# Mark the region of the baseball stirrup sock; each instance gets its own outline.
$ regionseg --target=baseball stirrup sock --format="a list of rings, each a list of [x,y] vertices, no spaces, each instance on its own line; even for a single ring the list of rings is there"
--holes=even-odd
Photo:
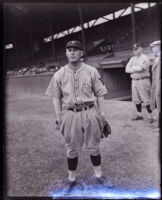
[[[100,166],[101,164],[101,155],[100,154],[96,156],[90,155],[91,161],[94,167],[95,166]]]
[[[137,111],[140,112],[141,112],[141,104],[136,104]]]
[[[150,113],[152,112],[150,108],[150,105],[146,105],[146,108],[149,114]]]
[[[67,160],[68,164],[68,169],[72,171],[76,170],[78,163],[78,157],[74,158],[69,158],[68,156]]]
[[[102,174],[101,165],[99,166],[93,166],[95,175],[95,177],[99,177],[98,178],[102,176]]]
[[[159,115],[158,118],[158,125],[160,129],[161,127],[161,112],[159,112],[158,115]]]

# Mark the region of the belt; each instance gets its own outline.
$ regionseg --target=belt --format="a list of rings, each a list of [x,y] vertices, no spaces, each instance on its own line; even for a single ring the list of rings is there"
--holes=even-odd
[[[66,109],[74,112],[79,112],[84,110],[88,110],[88,109],[93,107],[94,105],[95,104],[90,104],[92,105],[85,106],[81,108],[68,108]]]
[[[140,78],[132,78],[132,80],[138,80],[149,79],[151,77],[144,77]]]

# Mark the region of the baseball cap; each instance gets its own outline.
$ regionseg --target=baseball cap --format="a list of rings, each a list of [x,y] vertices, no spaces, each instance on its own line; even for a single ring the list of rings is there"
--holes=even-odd
[[[141,43],[137,43],[133,45],[133,50],[137,50],[138,48],[142,47]]]
[[[155,47],[153,46],[161,45],[161,41],[159,40],[157,41],[155,41],[150,44],[150,47]]]
[[[79,49],[83,50],[82,44],[78,41],[77,40],[73,40],[68,42],[67,41],[66,48],[75,47]]]

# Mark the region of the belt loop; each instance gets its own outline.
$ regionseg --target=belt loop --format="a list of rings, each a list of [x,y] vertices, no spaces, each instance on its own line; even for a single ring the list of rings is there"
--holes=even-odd
[[[76,112],[76,108],[74,108],[74,112]]]

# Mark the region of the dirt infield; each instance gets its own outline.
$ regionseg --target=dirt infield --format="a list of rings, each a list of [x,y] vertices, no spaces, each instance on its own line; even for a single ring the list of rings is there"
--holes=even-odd
[[[6,98],[6,144],[7,182],[8,196],[48,196],[50,192],[60,186],[67,178],[66,151],[63,138],[59,132],[55,130],[55,124],[54,126],[55,116],[53,106],[51,100],[44,96],[11,95]],[[134,110],[133,104],[130,102],[107,100],[104,101],[105,106],[106,116],[112,127],[112,134],[109,138],[101,140],[102,168],[104,173],[108,180],[112,183],[114,187],[124,189],[134,189],[138,190],[155,188],[160,191],[160,171],[159,148],[159,133],[152,133],[152,127],[148,126],[142,121],[132,122],[130,118]],[[93,175],[93,171],[87,150],[84,147],[80,154],[77,172],[79,178],[82,182],[86,182]]]

